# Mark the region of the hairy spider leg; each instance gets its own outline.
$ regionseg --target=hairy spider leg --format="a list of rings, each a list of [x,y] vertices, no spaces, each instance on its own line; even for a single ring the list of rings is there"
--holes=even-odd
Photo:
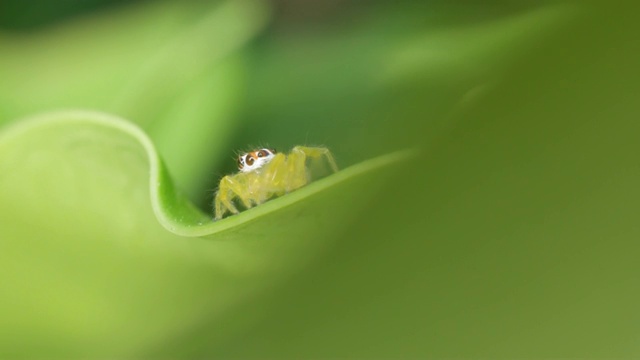
[[[296,149],[299,147],[295,147],[287,157],[286,171],[287,177],[285,188],[286,192],[291,192],[305,185],[309,182],[309,176],[306,167],[306,153]]]
[[[250,208],[259,204],[260,195],[263,190],[264,185],[262,182],[263,180],[261,174],[260,169],[256,169],[256,170],[236,175],[239,177],[241,176],[242,180],[241,185],[244,193],[238,195],[238,197],[241,197],[246,208]]]
[[[321,147],[311,147],[297,146],[292,149],[292,152],[300,152],[304,153],[306,157],[313,159],[319,159],[325,156],[325,158],[333,172],[337,172],[338,168],[337,164],[331,152],[327,148]]]
[[[228,211],[235,214],[239,213],[239,212],[232,202],[234,195],[239,198],[246,207],[250,209],[251,205],[249,198],[245,192],[245,187],[242,186],[242,179],[244,174],[241,173],[234,176],[225,176],[221,181],[214,201],[215,213],[215,218],[219,220]]]
[[[261,190],[257,197],[257,204],[263,203],[274,195],[280,195],[284,192],[282,190],[286,174],[285,162],[286,164],[286,155],[279,153],[274,156],[274,158],[261,169],[259,169],[260,178],[259,180],[262,185]]]
[[[292,149],[290,156],[289,154],[291,176],[290,181],[291,191],[303,186],[309,182],[306,165],[305,165],[307,158],[308,158],[314,161],[318,161],[324,157],[333,172],[337,172],[338,168],[334,158],[330,151],[326,148],[320,147],[311,147],[297,146]]]

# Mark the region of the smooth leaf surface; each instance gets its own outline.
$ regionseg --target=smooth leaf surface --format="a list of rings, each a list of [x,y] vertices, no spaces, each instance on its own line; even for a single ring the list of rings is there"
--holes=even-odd
[[[274,283],[326,247],[368,196],[378,187],[385,171],[409,155],[397,154],[364,163],[323,179],[293,193],[233,217],[214,222],[178,193],[149,138],[135,125],[110,115],[77,111],[46,114],[5,129],[0,136],[0,261],[3,265],[0,282],[3,296],[0,302],[0,354],[13,357],[25,353],[62,356],[115,355],[130,354],[198,322],[200,318],[215,318],[233,303]]]

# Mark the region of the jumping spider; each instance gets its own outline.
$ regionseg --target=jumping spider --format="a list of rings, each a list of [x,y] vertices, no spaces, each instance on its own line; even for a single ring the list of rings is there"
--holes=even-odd
[[[247,209],[263,203],[273,197],[283,195],[308,184],[311,180],[306,160],[318,161],[324,158],[333,172],[339,171],[332,155],[328,149],[323,147],[313,147],[295,146],[289,154],[278,153],[273,149],[264,148],[241,154],[238,158],[238,167],[241,172],[223,177],[220,182],[214,201],[215,219],[219,220],[228,212],[235,214],[239,212],[233,202],[234,198],[238,199]]]

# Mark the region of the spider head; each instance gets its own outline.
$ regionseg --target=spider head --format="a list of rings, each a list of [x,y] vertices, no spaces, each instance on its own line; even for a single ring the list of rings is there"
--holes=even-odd
[[[241,172],[248,172],[253,171],[260,168],[269,162],[275,157],[276,151],[273,149],[267,149],[265,148],[242,154],[238,157],[238,167]]]

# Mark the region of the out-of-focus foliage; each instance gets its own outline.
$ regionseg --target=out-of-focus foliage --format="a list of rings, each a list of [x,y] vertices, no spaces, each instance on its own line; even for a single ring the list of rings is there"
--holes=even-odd
[[[640,300],[637,225],[640,171],[637,165],[639,122],[638,26],[636,6],[591,3],[433,2],[257,2],[231,0],[219,3],[141,3],[65,20],[27,32],[7,31],[0,36],[0,122],[7,127],[0,135],[0,339],[1,357],[333,358],[431,357],[636,357],[640,353],[635,305]],[[232,149],[262,143],[285,149],[297,144],[330,146],[345,170],[293,193],[218,223],[209,222],[207,203],[220,175],[233,170]],[[67,108],[91,108],[126,118],[92,112],[51,112]],[[34,120],[18,120],[37,112],[47,112]],[[409,158],[396,150],[415,149]]]
[[[180,186],[195,197],[193,187],[201,186],[210,177],[201,170],[213,165],[210,152],[226,151],[224,140],[229,133],[242,84],[243,66],[238,50],[263,27],[268,11],[261,2],[246,0],[208,4],[183,2],[169,2],[131,6],[104,15],[100,14],[32,34],[8,34],[0,37],[3,55],[0,59],[0,78],[4,79],[0,93],[0,123],[39,111],[81,107],[107,111],[132,119],[150,133],[175,175]]]
[[[5,358],[30,353],[39,357],[79,355],[121,356],[135,353],[148,344],[158,343],[186,326],[200,323],[201,317],[218,317],[234,303],[260,290],[323,248],[348,216],[377,186],[371,177],[380,177],[409,154],[397,154],[365,162],[310,185],[287,197],[275,200],[240,216],[217,222],[193,207],[176,193],[167,172],[150,140],[136,126],[111,116],[89,112],[61,112],[22,122],[4,133],[0,140],[0,222],[4,237],[0,259],[4,270],[0,275],[4,295],[0,300],[1,336],[0,347]],[[333,204],[347,199],[353,205],[334,209]]]

